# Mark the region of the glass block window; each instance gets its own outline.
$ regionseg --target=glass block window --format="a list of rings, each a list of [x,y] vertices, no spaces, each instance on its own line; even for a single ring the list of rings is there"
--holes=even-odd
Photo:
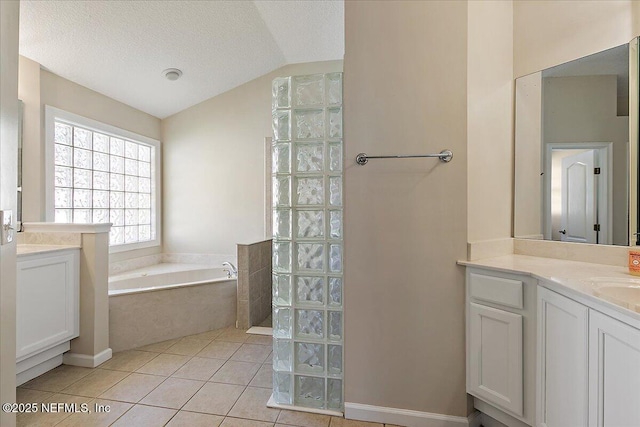
[[[51,140],[53,153],[51,157],[53,173],[53,221],[60,223],[112,223],[110,234],[110,246],[122,246],[157,242],[158,233],[156,185],[158,145],[156,141],[104,125],[47,107],[55,113],[47,116],[50,135],[46,137]]]
[[[272,91],[273,123],[272,168],[273,210],[273,322],[274,332],[273,369],[273,397],[278,404],[320,409],[341,412],[343,408],[343,299],[343,210],[342,77],[342,73],[312,75],[278,78],[273,81]]]

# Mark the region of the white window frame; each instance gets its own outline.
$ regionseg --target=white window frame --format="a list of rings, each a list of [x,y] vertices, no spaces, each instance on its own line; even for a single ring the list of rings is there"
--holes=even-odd
[[[161,246],[161,193],[161,142],[151,138],[69,112],[50,106],[45,104],[45,220],[50,223],[55,221],[54,201],[55,187],[54,147],[55,141],[55,121],[58,119],[83,128],[116,137],[144,143],[155,147],[153,162],[155,177],[152,181],[152,203],[155,209],[155,239],[147,241],[109,246],[109,253],[116,253],[145,248]]]

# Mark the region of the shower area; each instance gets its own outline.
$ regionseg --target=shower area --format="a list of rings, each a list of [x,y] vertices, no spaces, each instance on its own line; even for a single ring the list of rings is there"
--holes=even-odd
[[[342,72],[278,78],[273,81],[272,92],[273,133],[271,166],[272,174],[272,241],[273,369],[273,394],[269,405],[324,413],[341,414],[343,409],[343,160],[342,105]]]

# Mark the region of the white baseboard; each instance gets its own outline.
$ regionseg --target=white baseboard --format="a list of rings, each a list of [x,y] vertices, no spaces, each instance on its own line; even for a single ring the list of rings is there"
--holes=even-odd
[[[108,348],[94,356],[76,353],[68,352],[63,355],[63,364],[69,365],[92,368],[96,367],[112,358],[112,349]]]
[[[277,403],[275,401],[272,394],[267,403],[267,407],[271,408],[280,409],[284,409],[294,411],[312,413],[316,414],[334,416],[338,417],[342,417],[343,413],[341,412],[330,410],[319,409],[303,407],[291,405],[285,405]]]
[[[373,422],[399,425],[409,427],[468,427],[472,425],[470,421],[476,422],[477,415],[472,413],[473,420],[469,417],[461,417],[432,413],[410,410],[384,407],[347,402],[345,405],[345,418],[350,419]]]

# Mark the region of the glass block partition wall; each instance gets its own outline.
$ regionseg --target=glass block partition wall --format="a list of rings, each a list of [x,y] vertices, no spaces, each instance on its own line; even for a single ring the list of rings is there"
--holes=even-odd
[[[273,81],[273,162],[273,299],[274,371],[273,396],[275,403],[343,412],[343,314],[342,310],[343,218],[342,73],[312,75],[278,78]]]

